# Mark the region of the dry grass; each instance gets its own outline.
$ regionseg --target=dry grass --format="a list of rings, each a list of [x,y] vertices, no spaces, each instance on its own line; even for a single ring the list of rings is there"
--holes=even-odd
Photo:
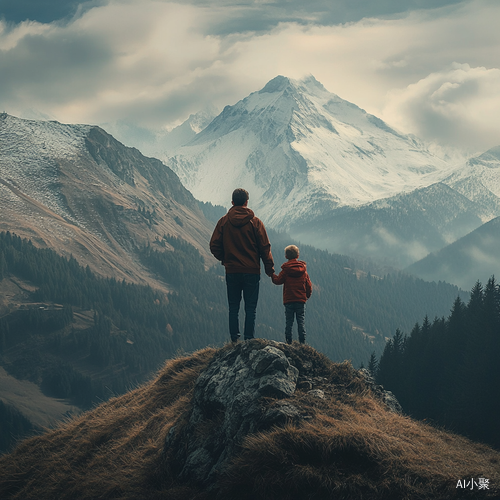
[[[189,484],[179,484],[162,454],[164,440],[172,425],[182,426],[189,413],[192,390],[197,376],[217,351],[208,348],[190,356],[169,361],[156,379],[141,388],[113,400],[43,436],[30,439],[23,443],[11,454],[0,459],[0,499],[88,499],[103,498],[191,500],[233,499],[244,500],[326,499],[441,500],[460,498],[500,498],[500,453],[487,447],[388,411],[372,394],[349,363],[334,364],[311,348],[294,344],[281,346],[301,372],[315,379],[315,387],[324,390],[324,400],[299,389],[288,401],[299,409],[304,418],[299,424],[290,424],[246,437],[240,452],[214,489],[208,492]],[[490,479],[490,490],[468,491],[456,488],[458,479]],[[271,406],[281,403],[269,398],[264,404]]]
[[[166,435],[178,416],[188,411],[195,380],[214,354],[216,350],[208,348],[189,356],[169,361],[153,381],[120,397],[111,400],[46,434],[24,441],[10,455],[0,458],[0,498],[19,499],[41,499],[152,498],[167,498],[163,492],[157,490],[155,476],[161,463],[161,455]],[[162,490],[165,485],[157,485]]]
[[[333,403],[330,411],[317,411],[311,421],[299,426],[287,426],[248,437],[240,454],[221,482],[222,489],[220,498],[259,499],[360,499],[402,500],[463,498],[465,491],[456,489],[457,479],[489,478],[495,490],[479,492],[482,498],[500,498],[500,454],[488,448],[401,416],[389,413],[370,397],[354,397],[353,406]]]

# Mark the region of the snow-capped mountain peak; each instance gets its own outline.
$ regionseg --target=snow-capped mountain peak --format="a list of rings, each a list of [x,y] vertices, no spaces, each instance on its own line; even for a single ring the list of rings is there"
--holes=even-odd
[[[276,227],[287,226],[290,218],[307,220],[313,218],[326,210],[345,205],[359,205],[438,182],[448,175],[450,167],[442,160],[433,155],[415,138],[398,133],[377,117],[329,92],[312,75],[300,81],[278,75],[263,87],[232,106],[226,106],[221,114],[187,144],[178,150],[176,155],[164,160],[179,176],[186,187],[199,199],[226,206],[235,187],[245,187],[250,193],[252,206],[265,221]]]
[[[492,148],[479,156],[471,158],[465,162],[465,164],[454,170],[443,182],[471,200],[481,205],[483,209],[483,223],[500,214],[500,146]]]

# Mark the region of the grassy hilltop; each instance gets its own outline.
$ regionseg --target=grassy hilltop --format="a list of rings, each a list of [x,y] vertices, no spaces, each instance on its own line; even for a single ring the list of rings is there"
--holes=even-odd
[[[348,363],[333,363],[312,348],[294,343],[290,345],[255,339],[250,347],[257,350],[270,345],[282,352],[299,373],[295,392],[287,398],[262,397],[259,403],[263,409],[291,404],[301,414],[297,418],[284,421],[264,430],[246,435],[229,465],[208,484],[179,480],[178,466],[165,443],[169,431],[185,427],[191,414],[196,380],[218,356],[241,352],[243,344],[227,345],[221,349],[208,348],[168,361],[152,381],[119,397],[112,399],[42,435],[22,441],[13,452],[0,458],[0,498],[5,499],[167,499],[171,500],[256,499],[409,499],[500,498],[500,453],[484,446],[389,410],[366,379]],[[193,439],[201,442],[222,422],[220,414],[197,428]],[[458,480],[489,478],[489,490],[456,488]]]

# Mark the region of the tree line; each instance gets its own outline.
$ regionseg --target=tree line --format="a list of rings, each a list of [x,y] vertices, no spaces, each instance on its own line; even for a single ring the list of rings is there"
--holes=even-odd
[[[99,278],[87,267],[83,269],[73,257],[66,259],[49,249],[38,249],[29,241],[4,231],[0,236],[0,279],[11,274],[31,282],[38,287],[30,300],[40,303],[54,303],[62,306],[58,309],[37,308],[18,309],[0,318],[0,360],[13,375],[37,381],[48,394],[56,397],[73,399],[76,404],[85,407],[112,394],[121,393],[142,380],[180,350],[191,351],[205,346],[210,341],[221,344],[224,339],[222,316],[205,302],[200,303],[192,293],[184,293],[182,289],[167,296],[147,286],[141,286],[110,278]],[[171,274],[174,282],[190,282],[193,277],[191,265],[203,268],[200,256],[179,241],[175,250],[176,260]],[[93,324],[86,328],[75,328],[73,322],[73,308],[93,311]],[[102,380],[88,372],[100,372]]]
[[[377,382],[394,393],[407,413],[419,419],[426,419],[475,439],[500,448],[500,430],[497,417],[500,413],[500,364],[498,360],[500,353],[500,287],[492,276],[484,287],[479,281],[472,289],[467,304],[460,297],[456,297],[448,317],[437,317],[432,321],[426,316],[421,324],[416,323],[408,336],[398,329],[392,339],[388,341],[378,363],[373,353],[368,367],[375,375]]]

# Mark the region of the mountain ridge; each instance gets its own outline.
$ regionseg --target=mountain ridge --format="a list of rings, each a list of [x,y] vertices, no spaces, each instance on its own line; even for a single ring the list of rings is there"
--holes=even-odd
[[[456,191],[445,183],[436,183],[407,193],[402,193],[358,207],[343,207],[307,223],[296,223],[291,229],[291,233],[300,241],[314,241],[317,247],[349,255],[366,255],[368,249],[369,256],[373,259],[399,268],[403,268],[427,255],[444,247],[482,224],[481,214],[482,206]]]
[[[485,283],[492,275],[500,276],[500,259],[498,251],[500,247],[500,217],[496,217],[482,225],[473,231],[436,252],[430,254],[409,266],[405,271],[427,280],[441,280],[455,284],[463,289],[471,288],[478,281]]]
[[[203,256],[210,261],[211,257],[205,245],[211,234],[211,224],[204,217],[195,199],[182,185],[175,174],[158,160],[145,157],[136,149],[124,146],[100,128],[88,125],[69,125],[20,119],[4,114],[0,117],[0,145],[3,153],[0,159],[0,204],[2,211],[0,230],[16,230],[17,234],[30,238],[39,246],[55,248],[61,255],[74,255],[81,264],[90,266],[97,274],[151,284],[158,288],[165,288],[164,284],[156,281],[138,262],[137,251],[143,246],[169,234],[182,237],[197,247]]]
[[[464,165],[457,169],[451,175],[442,181],[472,201],[481,205],[483,222],[490,220],[500,214],[500,145],[467,160]]]

